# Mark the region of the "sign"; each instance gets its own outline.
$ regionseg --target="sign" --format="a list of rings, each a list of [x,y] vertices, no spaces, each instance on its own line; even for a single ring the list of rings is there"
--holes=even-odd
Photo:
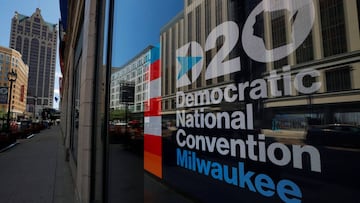
[[[134,99],[135,84],[130,82],[129,82],[124,81],[120,82],[120,99],[119,97],[120,103],[134,103]]]
[[[358,202],[360,159],[360,102],[358,90],[360,86],[356,84],[345,85],[360,72],[360,67],[356,57],[349,54],[337,64],[354,67],[351,71],[338,65],[334,66],[333,61],[325,57],[318,61],[295,62],[305,48],[310,47],[314,49],[329,49],[333,47],[313,47],[323,43],[312,37],[314,26],[321,26],[321,23],[315,23],[315,16],[320,16],[320,9],[329,4],[316,7],[312,0],[259,0],[255,1],[227,1],[238,5],[228,8],[235,9],[229,19],[217,24],[205,37],[204,42],[192,41],[186,42],[178,48],[174,49],[176,65],[175,76],[162,79],[174,78],[175,92],[175,108],[163,113],[162,122],[162,179],[200,202]],[[336,92],[330,89],[334,84],[339,86]],[[310,37],[312,45],[306,46]],[[174,95],[162,95],[163,99]],[[275,44],[276,40],[286,40]],[[283,26],[284,30],[275,31]],[[202,83],[195,83],[202,79]]]

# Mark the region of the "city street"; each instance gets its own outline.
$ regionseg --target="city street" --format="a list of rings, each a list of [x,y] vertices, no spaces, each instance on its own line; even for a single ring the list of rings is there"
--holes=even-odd
[[[0,202],[13,203],[23,202],[32,203],[58,203],[63,202],[70,203],[74,202],[74,189],[70,173],[70,169],[64,158],[64,147],[62,143],[62,138],[59,126],[52,126],[51,129],[45,129],[30,139],[24,139],[18,140],[18,144],[14,147],[4,152],[0,153]]]

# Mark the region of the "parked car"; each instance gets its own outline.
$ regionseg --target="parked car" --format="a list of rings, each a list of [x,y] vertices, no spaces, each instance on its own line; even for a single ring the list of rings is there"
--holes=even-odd
[[[319,145],[330,146],[334,146],[354,148],[360,148],[360,127],[352,125],[344,124],[328,124],[330,125],[318,126],[309,128],[307,132],[306,138],[306,142],[310,144]]]
[[[125,134],[127,134],[126,132],[127,124],[123,122],[111,122],[109,125],[109,142],[112,143],[124,143],[128,141],[129,139],[129,137]]]

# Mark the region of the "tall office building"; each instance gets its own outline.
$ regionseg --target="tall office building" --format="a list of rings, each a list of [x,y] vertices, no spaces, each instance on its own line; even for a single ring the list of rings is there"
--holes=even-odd
[[[41,11],[38,7],[35,12],[30,16],[26,16],[16,12],[12,19],[11,28],[10,47],[20,52],[25,63],[29,65],[29,72],[27,98],[27,112],[36,112],[37,116],[40,113],[42,108],[53,106],[53,98],[56,56],[57,38],[57,25],[45,21],[41,15]]]

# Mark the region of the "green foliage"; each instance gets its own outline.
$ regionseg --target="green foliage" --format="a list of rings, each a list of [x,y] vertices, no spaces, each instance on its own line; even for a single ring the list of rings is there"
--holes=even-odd
[[[111,122],[113,120],[121,120],[125,118],[125,109],[117,109],[115,110],[111,110],[110,113],[110,118]]]
[[[7,116],[7,111],[5,111],[1,109],[0,112],[0,120],[2,118],[6,118]]]

